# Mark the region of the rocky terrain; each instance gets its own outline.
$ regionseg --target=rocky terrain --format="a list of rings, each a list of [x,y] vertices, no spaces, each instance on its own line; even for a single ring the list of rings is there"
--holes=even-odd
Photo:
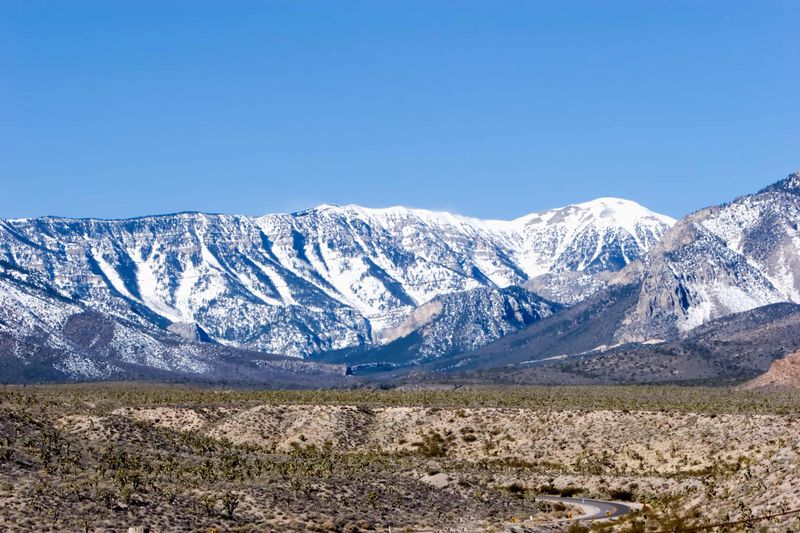
[[[481,288],[459,293],[439,296],[415,309],[408,318],[396,327],[388,329],[382,333],[378,347],[368,346],[329,352],[314,356],[310,359],[349,365],[352,373],[390,368],[413,366],[429,361],[474,350],[502,337],[521,330],[534,323],[561,311],[565,306],[545,300],[521,287],[511,287],[504,289]]]
[[[175,333],[100,313],[76,301],[54,295],[30,284],[16,283],[0,278],[0,382],[25,383],[29,382],[124,378],[131,379],[190,380],[209,382],[231,380],[238,382],[271,386],[332,386],[343,382],[347,368],[234,348],[220,344],[188,339]]]
[[[619,341],[671,338],[716,318],[778,302],[800,303],[800,267],[800,229],[796,223],[800,218],[800,177],[796,173],[754,194],[738,198],[727,204],[698,211],[682,219],[651,252],[645,260],[639,302],[627,318],[627,324],[617,334]]]
[[[796,512],[768,521],[759,517],[791,511],[800,497],[797,394],[694,388],[540,388],[445,391],[253,392],[122,385],[0,389],[0,517],[11,529],[118,531],[137,524],[157,530],[292,531],[588,531],[588,527],[625,531],[653,531],[743,520],[764,531],[785,531],[800,526]],[[556,495],[633,502],[633,511],[608,523],[575,522],[581,509],[540,497]]]
[[[784,303],[765,306],[711,321],[674,340],[661,342],[613,344],[614,322],[595,318],[596,306],[613,301],[616,305],[630,306],[636,290],[623,286],[612,301],[602,297],[595,302],[585,302],[476,351],[442,359],[421,367],[424,372],[414,370],[374,373],[367,377],[374,381],[392,381],[402,383],[493,384],[597,384],[666,383],[724,385],[741,383],[767,371],[775,361],[800,349],[800,305]],[[610,306],[598,315],[609,319],[620,315]],[[565,346],[573,348],[573,356],[561,350]]]
[[[773,362],[765,373],[759,376],[743,385],[746,388],[775,387],[789,387],[796,388],[800,387],[800,352],[795,352]]]
[[[604,273],[602,287],[558,313],[477,349],[440,360],[424,368],[435,373],[456,372],[461,375],[426,376],[423,380],[467,382],[500,380],[515,383],[622,383],[677,382],[730,383],[745,380],[766,371],[772,362],[800,348],[800,330],[797,326],[794,258],[800,257],[800,238],[796,223],[800,201],[799,177],[794,174],[755,194],[739,198],[728,204],[695,212],[676,223],[646,255],[617,272]],[[569,277],[577,287],[583,287],[580,272],[555,276]],[[547,287],[528,282],[529,288]]]
[[[728,204],[698,211],[677,222],[644,256],[621,269],[591,275],[578,271],[554,272],[528,280],[524,286],[541,295],[567,304],[559,311],[522,328],[508,331],[491,343],[441,354],[434,362],[420,357],[425,345],[425,323],[418,321],[406,336],[387,345],[349,353],[349,357],[328,360],[349,363],[358,374],[377,373],[373,379],[471,383],[482,382],[543,383],[627,383],[634,382],[735,383],[765,372],[773,361],[800,347],[800,331],[795,324],[796,303],[793,258],[800,256],[797,228],[800,177],[794,174],[755,194],[739,198]],[[455,328],[446,334],[455,339]],[[401,369],[413,363],[417,368]]]

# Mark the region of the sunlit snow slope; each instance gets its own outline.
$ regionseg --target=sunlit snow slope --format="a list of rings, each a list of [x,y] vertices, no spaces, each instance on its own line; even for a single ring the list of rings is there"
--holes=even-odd
[[[688,331],[713,319],[779,302],[800,303],[800,175],[795,173],[756,193],[738,198],[729,203],[701,210],[680,220],[650,252],[643,278],[639,301],[620,334],[620,340],[640,340],[652,338],[668,338]]]
[[[154,325],[189,337],[202,336],[234,346],[299,356],[372,342],[381,330],[399,325],[415,308],[439,296],[482,287],[499,288],[522,284],[537,276],[562,272],[598,273],[617,270],[646,253],[675,221],[627,200],[606,198],[529,215],[510,221],[487,221],[444,213],[396,207],[381,209],[326,205],[303,212],[255,217],[187,213],[122,220],[43,218],[0,221],[0,267],[30,274],[40,288],[98,310],[149,327]]]

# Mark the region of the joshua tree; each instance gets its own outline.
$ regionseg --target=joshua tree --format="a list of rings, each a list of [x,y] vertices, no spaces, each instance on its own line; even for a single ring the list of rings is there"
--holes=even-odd
[[[225,510],[229,518],[233,518],[234,512],[239,505],[240,504],[240,500],[239,496],[229,491],[223,495],[222,499],[222,503]]]
[[[216,503],[216,498],[210,495],[206,495],[200,498],[200,503],[202,504],[207,516],[211,516],[214,512],[214,510]]]

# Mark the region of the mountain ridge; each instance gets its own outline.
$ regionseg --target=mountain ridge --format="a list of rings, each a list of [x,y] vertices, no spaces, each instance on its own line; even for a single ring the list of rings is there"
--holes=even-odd
[[[582,366],[604,376],[606,362],[639,357],[660,372],[666,372],[657,355],[667,347],[708,379],[717,371],[688,351],[704,342],[679,340],[699,337],[703,324],[730,329],[732,322],[720,319],[737,313],[767,321],[774,311],[759,315],[758,308],[800,301],[800,181],[796,173],[752,194],[696,211],[677,221],[625,199],[606,197],[502,220],[484,220],[450,213],[397,206],[382,208],[325,204],[304,211],[253,216],[188,212],[120,219],[46,217],[0,221],[0,291],[12,304],[0,319],[1,351],[16,358],[28,348],[58,372],[96,378],[128,371],[143,375],[152,372],[202,375],[272,365],[266,375],[287,379],[274,368],[289,365],[276,359],[254,363],[262,353],[313,358],[303,372],[331,375],[327,362],[372,372],[388,369],[434,372],[487,371],[499,365],[523,366],[570,356],[598,362]],[[738,366],[746,374],[764,368],[774,353],[761,350],[758,361]],[[714,356],[714,365],[724,365],[725,350]],[[772,335],[761,327],[753,338]],[[64,361],[51,358],[63,349]],[[137,346],[149,353],[143,360]]]
[[[141,324],[184,331],[201,331],[216,342],[242,348],[297,356],[370,343],[381,330],[398,325],[412,310],[438,296],[484,287],[502,288],[521,284],[543,272],[580,271],[590,275],[618,268],[639,257],[663,235],[672,219],[625,200],[603,199],[523,216],[511,221],[487,221],[446,213],[400,207],[378,209],[324,205],[297,213],[250,216],[189,212],[122,219],[27,218],[0,221],[0,256],[6,269],[16,269],[38,279],[41,287],[80,300],[99,311]],[[621,224],[614,223],[626,209],[634,212]],[[617,213],[605,213],[608,202],[619,203]],[[560,218],[550,224],[542,219]]]
[[[797,223],[800,218],[800,176],[794,173],[754,193],[738,197],[727,203],[702,209],[688,215],[676,223],[652,249],[645,260],[641,297],[635,311],[628,316],[629,326],[618,335],[625,340],[645,340],[649,337],[678,335],[716,318],[780,302],[800,303],[800,229]]]

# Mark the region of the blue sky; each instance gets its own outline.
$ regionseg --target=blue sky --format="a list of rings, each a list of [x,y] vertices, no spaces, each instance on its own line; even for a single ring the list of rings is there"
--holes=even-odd
[[[120,217],[188,210],[253,214],[298,210],[322,203],[355,203],[376,207],[400,204],[501,219],[601,196],[626,197],[673,217],[753,191],[800,166],[800,2],[674,1],[379,1],[70,1],[4,0],[0,7],[0,218],[45,215]]]

